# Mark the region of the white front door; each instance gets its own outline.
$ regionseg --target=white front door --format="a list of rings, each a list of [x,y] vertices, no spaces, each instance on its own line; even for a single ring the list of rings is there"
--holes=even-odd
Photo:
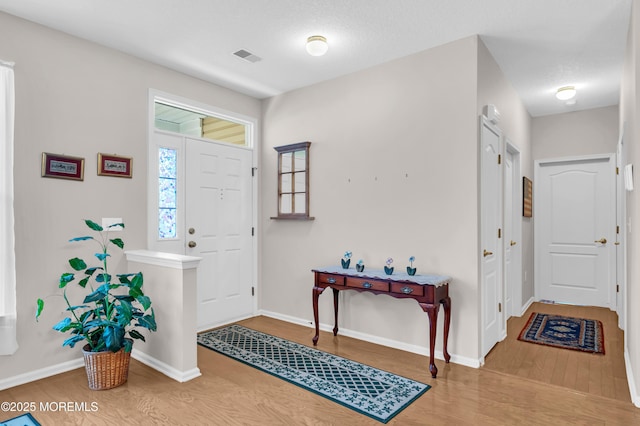
[[[615,163],[613,154],[608,156],[561,161],[538,162],[536,173],[537,180],[534,184],[534,203],[536,259],[536,298],[572,304],[608,307],[615,310],[615,202]]]
[[[198,267],[197,287],[198,313],[198,330],[203,330],[251,316],[253,312],[252,269],[252,152],[248,149],[187,138],[186,143],[186,237],[187,243],[186,254],[203,258]]]
[[[481,121],[481,227],[481,242],[480,263],[481,267],[482,333],[482,356],[485,356],[500,339],[504,331],[502,314],[500,308],[502,297],[502,278],[503,272],[501,239],[500,239],[502,216],[502,183],[499,160],[501,153],[501,133],[499,129],[493,126],[483,117]]]

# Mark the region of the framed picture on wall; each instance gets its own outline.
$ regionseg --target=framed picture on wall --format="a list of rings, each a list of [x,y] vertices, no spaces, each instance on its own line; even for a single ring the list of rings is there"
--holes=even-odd
[[[82,181],[84,177],[84,158],[42,152],[41,169],[41,176],[44,177],[68,179]]]
[[[113,155],[98,153],[98,175],[105,176],[110,176],[130,178],[132,177],[132,158]]]
[[[526,177],[523,177],[523,217],[532,217],[532,181]]]

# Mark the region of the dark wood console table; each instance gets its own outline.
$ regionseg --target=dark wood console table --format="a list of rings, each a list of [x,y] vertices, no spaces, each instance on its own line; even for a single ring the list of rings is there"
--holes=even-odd
[[[323,268],[313,269],[315,278],[312,296],[315,326],[315,335],[312,343],[316,345],[319,338],[318,300],[321,293],[328,287],[333,289],[335,324],[332,332],[336,337],[338,330],[338,292],[344,290],[364,291],[379,294],[386,294],[395,298],[410,298],[416,300],[424,312],[428,315],[430,326],[430,358],[429,369],[434,379],[437,375],[437,368],[434,361],[434,349],[436,340],[437,320],[440,303],[444,309],[444,321],[443,354],[446,362],[451,361],[447,348],[451,314],[451,302],[448,293],[448,286],[451,278],[446,276],[432,275],[418,275],[410,276],[405,273],[386,275],[382,270],[367,270],[361,273],[353,269],[342,269],[339,265]]]

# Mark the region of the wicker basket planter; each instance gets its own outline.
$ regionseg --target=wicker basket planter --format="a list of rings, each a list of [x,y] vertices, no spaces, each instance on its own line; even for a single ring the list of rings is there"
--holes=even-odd
[[[83,348],[84,359],[89,388],[92,390],[107,390],[121,385],[127,382],[131,352],[126,352],[124,348],[114,353],[110,351],[96,352],[89,351],[89,345],[85,345]]]
[[[93,266],[88,265],[82,258],[74,257],[68,260],[69,268],[60,275],[58,285],[67,306],[67,316],[51,327],[61,333],[69,333],[70,337],[65,339],[62,346],[73,348],[84,344],[83,352],[89,388],[93,390],[110,389],[121,385],[127,381],[132,347],[134,339],[146,341],[145,336],[139,332],[145,330],[152,332],[157,330],[155,315],[150,298],[143,293],[143,272],[110,275],[108,271],[109,247],[114,246],[120,249],[124,249],[124,242],[119,238],[111,238],[108,231],[124,227],[123,222],[104,227],[93,221],[86,219],[85,223],[95,234],[73,238],[69,242],[88,242],[97,243],[102,250],[94,253],[94,257],[100,262]],[[67,292],[70,283],[74,282],[87,294],[75,293],[71,299],[78,297],[79,301],[71,301]],[[42,313],[45,305],[43,298],[38,298],[36,305],[36,322]],[[90,352],[90,348],[106,352]]]

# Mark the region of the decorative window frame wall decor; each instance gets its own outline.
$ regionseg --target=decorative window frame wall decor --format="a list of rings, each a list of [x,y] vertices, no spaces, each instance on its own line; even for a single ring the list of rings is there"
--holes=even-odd
[[[307,141],[276,147],[273,148],[278,152],[278,177],[277,216],[270,218],[272,219],[314,220],[309,213],[309,150],[311,142]]]
[[[84,158],[42,152],[41,173],[42,177],[58,178],[83,181],[84,177]]]

